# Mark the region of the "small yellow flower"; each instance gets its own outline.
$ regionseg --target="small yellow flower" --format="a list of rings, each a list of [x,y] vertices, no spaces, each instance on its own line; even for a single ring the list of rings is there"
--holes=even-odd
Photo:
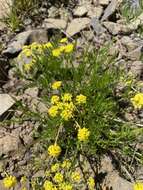
[[[134,190],[143,190],[143,183],[139,182],[138,182],[134,184]]]
[[[79,128],[78,131],[78,140],[81,141],[87,141],[89,137],[90,133],[90,132],[87,128],[83,127],[85,128]]]
[[[62,38],[60,41],[60,43],[65,43],[69,40],[66,38]]]
[[[63,102],[59,102],[56,104],[59,110],[63,110],[64,106],[63,108],[64,104]]]
[[[42,49],[42,45],[35,42],[33,43],[32,43],[30,47],[31,47],[31,49],[35,51],[36,50],[38,50],[40,52],[44,51]]]
[[[43,47],[49,49],[47,48],[52,48],[54,46],[50,43],[52,42],[48,42],[48,43],[43,44]]]
[[[81,94],[76,96],[76,100],[77,104],[85,104],[86,102],[87,97]]]
[[[63,181],[63,174],[62,174],[58,172],[58,173],[55,174],[54,178],[53,178],[56,183],[62,183]]]
[[[74,102],[66,103],[68,102],[64,103],[63,104],[63,109],[68,110],[73,112],[75,109],[76,108],[74,104],[72,103]]]
[[[69,169],[71,166],[71,162],[68,160],[64,160],[61,166],[62,166],[63,169]]]
[[[52,84],[52,89],[55,90],[59,89],[61,87],[62,83],[61,81],[57,81]]]
[[[59,48],[62,54],[63,51],[64,53],[65,47],[65,46],[60,46]]]
[[[47,180],[44,182],[43,188],[44,186],[44,190],[53,190],[54,185],[53,184],[51,181]]]
[[[52,106],[50,107],[52,108],[49,108],[48,112],[51,117],[56,117],[58,113],[58,106],[54,106],[56,105]]]
[[[133,103],[134,108],[139,108],[140,110],[143,106],[143,93],[139,93],[137,94],[132,98],[131,99],[132,105]]]
[[[52,55],[55,57],[59,57],[61,54],[61,49],[59,48],[52,50]]]
[[[95,182],[93,177],[89,177],[88,182],[88,184],[89,190],[94,190],[95,186]]]
[[[68,109],[64,109],[61,113],[60,115],[63,120],[67,121],[73,117],[73,111],[72,111]]]
[[[73,51],[74,47],[74,45],[73,44],[69,44],[64,47],[64,51],[65,53],[69,53]]]
[[[74,182],[80,182],[81,177],[80,172],[76,171],[74,172],[73,173],[72,171],[71,178]]]
[[[53,172],[57,172],[60,168],[60,164],[58,163],[55,164],[51,166],[51,171]]]
[[[48,149],[48,152],[50,156],[57,157],[60,155],[61,151],[60,145],[59,147],[57,144],[53,144],[55,145],[50,145]]]
[[[16,177],[14,176],[8,175],[10,176],[7,176],[4,178],[3,183],[5,188],[9,188],[14,187],[17,183]]]
[[[22,53],[27,57],[31,57],[32,55],[32,51],[29,49],[26,49],[22,50]]]
[[[72,94],[68,93],[65,93],[62,97],[63,102],[67,102],[72,100]]]
[[[58,103],[60,99],[59,96],[55,95],[54,94],[51,98],[51,103],[53,104],[57,104]]]
[[[73,190],[73,188],[72,184],[65,182],[64,182],[59,185],[60,189],[61,190]]]

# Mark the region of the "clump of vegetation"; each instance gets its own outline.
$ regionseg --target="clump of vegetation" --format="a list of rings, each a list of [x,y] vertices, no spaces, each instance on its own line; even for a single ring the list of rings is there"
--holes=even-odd
[[[10,10],[4,18],[3,21],[12,31],[14,31],[18,29],[21,29],[23,26],[23,22],[25,18],[28,18],[33,15],[31,15],[31,10],[32,10],[38,7],[38,1],[36,0],[15,0],[12,5],[8,4],[8,5],[10,9]]]
[[[124,18],[125,17],[127,21],[128,22],[133,19],[134,19],[140,15],[142,13],[143,9],[143,4],[142,0],[127,0],[123,1],[123,2],[121,6],[121,12]]]
[[[23,62],[22,68],[17,67],[20,77],[30,81],[31,85],[37,86],[41,90],[40,97],[41,101],[47,106],[47,111],[46,115],[32,112],[23,104],[23,115],[22,119],[39,121],[40,125],[40,130],[35,132],[35,137],[39,139],[47,156],[43,164],[39,167],[45,171],[44,178],[36,180],[33,184],[33,189],[38,190],[65,190],[80,189],[84,187],[90,190],[102,188],[98,180],[98,168],[100,164],[100,158],[105,154],[115,154],[119,160],[125,156],[130,155],[135,149],[131,146],[142,130],[125,121],[121,122],[117,119],[124,113],[124,109],[120,105],[120,101],[125,98],[116,96],[117,85],[122,77],[122,73],[119,67],[115,65],[115,57],[108,54],[108,47],[106,46],[98,50],[91,50],[85,49],[77,54],[78,49],[75,43],[70,43],[66,37],[59,41],[50,42],[43,44],[34,43],[24,47],[18,58],[20,60],[24,60],[22,56],[26,56],[30,62]],[[131,100],[135,109],[141,109],[143,106],[143,96],[141,93],[136,95]],[[141,158],[134,154],[134,159],[139,161]],[[91,167],[84,167],[87,163],[91,163]]]

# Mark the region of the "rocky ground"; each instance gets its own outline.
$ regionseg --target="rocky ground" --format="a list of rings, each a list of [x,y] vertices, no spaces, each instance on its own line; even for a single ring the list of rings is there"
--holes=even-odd
[[[11,32],[4,23],[0,23],[0,53],[1,51],[0,60],[0,120],[4,121],[5,118],[9,118],[15,113],[20,119],[20,111],[16,111],[16,100],[20,100],[29,102],[29,105],[33,105],[30,109],[36,109],[41,113],[45,112],[47,109],[45,105],[40,101],[38,96],[39,92],[39,88],[28,88],[24,92],[22,88],[26,81],[19,80],[15,74],[9,63],[16,59],[21,50],[24,45],[34,42],[46,42],[60,33],[61,36],[66,36],[70,39],[77,39],[77,43],[79,47],[83,47],[88,44],[93,48],[99,48],[106,42],[112,42],[112,47],[109,52],[112,54],[116,53],[118,64],[122,64],[127,72],[131,71],[133,74],[135,79],[141,83],[143,83],[143,64],[141,60],[141,57],[143,53],[143,38],[142,34],[138,32],[138,28],[143,25],[143,13],[133,20],[127,23],[119,10],[122,0],[79,0],[75,2],[71,2],[68,6],[50,5],[46,5],[47,1],[43,1],[40,10],[40,19],[36,20],[32,20],[31,18],[25,18],[23,28],[14,32]],[[31,160],[33,159],[33,155],[40,151],[40,144],[34,142],[33,137],[33,127],[38,127],[38,122],[34,121],[26,121],[21,124],[16,125],[12,123],[8,123],[1,126],[0,131],[0,176],[3,177],[3,171],[13,172],[18,177],[24,174],[28,176],[41,176],[43,171],[37,171],[32,168]],[[102,164],[101,171],[108,173],[105,180],[106,185],[112,186],[113,190],[132,190],[133,176],[124,168],[122,168],[125,174],[126,179],[118,173],[113,164],[112,163],[112,158],[104,156]],[[9,11],[7,6],[5,6],[5,0],[0,0],[0,4],[4,5],[0,7],[0,18],[2,18],[4,12]],[[138,170],[134,171],[134,176],[138,179],[143,180],[143,167],[140,167]],[[129,112],[126,116],[126,120],[132,120],[135,118]],[[140,113],[138,122],[142,126],[143,117],[143,113]],[[0,189],[4,190],[2,185],[0,180]],[[141,146],[143,151],[143,144],[138,145]],[[45,156],[40,154],[41,158]],[[16,189],[20,189],[19,185]]]

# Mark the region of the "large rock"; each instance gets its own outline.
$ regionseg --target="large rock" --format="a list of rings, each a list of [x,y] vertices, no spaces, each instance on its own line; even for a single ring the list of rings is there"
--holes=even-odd
[[[82,30],[86,28],[90,25],[90,19],[86,17],[84,18],[79,18],[73,19],[69,25],[68,26],[66,32],[69,36],[72,36],[78,33]]]
[[[20,146],[21,145],[20,140],[18,136],[12,133],[11,134],[7,134],[7,135],[1,138],[0,139],[0,156],[5,155],[9,155],[7,154],[13,153],[13,152],[18,150]]]
[[[138,47],[138,43],[132,39],[128,36],[123,36],[121,39],[121,43],[126,47],[128,51],[131,51]]]
[[[101,6],[97,6],[99,7],[91,7],[88,12],[87,15],[88,16],[91,18],[93,18],[94,17],[99,19],[101,16],[103,11],[103,7]]]
[[[48,37],[47,30],[43,29],[37,29],[35,30],[31,30],[20,33],[17,35],[15,37],[10,44],[9,43],[7,49],[2,52],[5,56],[12,57],[10,56],[14,57],[18,55],[17,54],[21,51],[23,46],[30,43],[36,42],[43,43],[48,41]]]
[[[42,26],[43,27],[47,29],[65,29],[67,25],[67,22],[65,20],[61,19],[47,18],[49,19],[45,19]]]
[[[94,31],[95,31],[97,35],[102,34],[107,30],[104,28],[96,17],[95,17],[91,19],[91,26],[92,26]]]
[[[0,116],[1,116],[14,105],[15,102],[11,96],[7,94],[0,94]]]
[[[100,5],[108,5],[109,4],[109,0],[101,0],[97,1],[99,0],[94,0],[94,3],[99,2]]]
[[[106,174],[106,176],[104,180],[104,184],[107,189],[118,190],[133,190],[133,184],[124,179],[120,177],[118,172],[115,168],[110,157],[106,156],[105,155],[101,161],[101,166],[100,171],[102,174]]]
[[[107,22],[103,22],[103,24],[108,31],[113,35],[115,35],[123,33],[129,33],[130,29],[125,25],[112,22],[108,21]]]
[[[115,171],[113,172],[108,174],[105,180],[105,184],[109,189],[116,190],[133,190],[133,184],[130,182],[129,182],[126,180],[120,177],[118,173]]]
[[[127,57],[131,60],[140,60],[141,57],[143,53],[142,50],[143,46],[140,46],[136,48],[132,51],[130,51],[127,55]]]
[[[143,65],[142,61],[134,61],[131,65],[130,69],[134,76],[137,77],[141,77],[141,76],[143,72]]]
[[[108,19],[108,17],[114,13],[116,9],[118,4],[117,0],[112,0],[111,2],[105,10],[103,15],[101,21],[103,21],[107,19]]]
[[[76,7],[73,12],[73,13],[75,16],[79,16],[79,17],[83,16],[88,12],[88,8],[84,5],[82,5],[77,7]]]

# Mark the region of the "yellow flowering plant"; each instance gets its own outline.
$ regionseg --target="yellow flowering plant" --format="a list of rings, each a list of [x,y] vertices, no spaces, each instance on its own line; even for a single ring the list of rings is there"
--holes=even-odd
[[[46,156],[49,161],[45,167],[46,173],[45,177],[42,182],[44,190],[73,190],[76,182],[76,189],[81,189],[82,183],[86,185],[89,190],[95,189],[98,182],[93,179],[97,176],[91,177],[90,172],[83,172],[86,177],[86,180],[77,172],[76,167],[82,166],[78,161],[80,156],[91,158],[95,158],[100,166],[100,159],[96,159],[105,154],[112,154],[112,150],[120,159],[125,155],[131,156],[129,155],[134,152],[134,147],[131,146],[137,136],[136,130],[134,126],[130,127],[131,123],[124,121],[120,122],[119,117],[123,115],[125,111],[121,106],[120,101],[124,99],[124,98],[116,96],[116,88],[121,78],[122,73],[115,66],[116,58],[108,53],[108,46],[97,50],[99,51],[83,49],[81,54],[76,48],[76,43],[69,43],[67,38],[63,38],[56,43],[47,42],[46,44],[39,44],[35,43],[25,47],[23,50],[27,57],[31,57],[34,62],[32,66],[26,66],[26,76],[22,75],[33,85],[35,85],[40,89],[39,98],[45,106],[47,111],[43,113],[32,111],[25,106],[28,110],[23,117],[31,120],[31,117],[40,123],[40,130],[35,130],[36,137],[43,146],[43,151],[46,151]],[[142,93],[138,93],[130,100],[134,108],[142,109],[143,104],[143,97]],[[135,154],[136,160],[140,160],[140,154]],[[66,158],[72,158],[72,162],[68,162]],[[55,165],[55,161],[56,161],[61,163]],[[60,160],[64,160],[62,164]]]

